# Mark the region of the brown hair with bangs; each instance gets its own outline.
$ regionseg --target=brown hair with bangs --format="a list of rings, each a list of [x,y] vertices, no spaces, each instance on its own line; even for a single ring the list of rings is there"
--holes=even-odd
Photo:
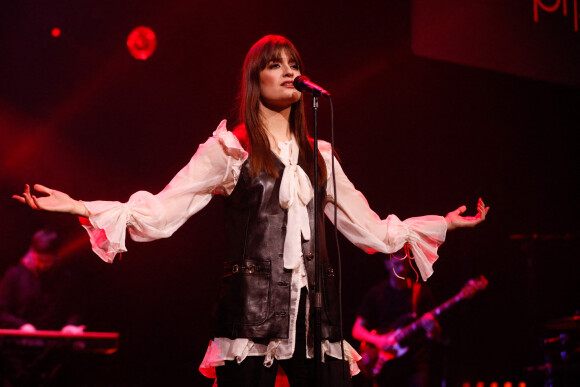
[[[247,53],[242,71],[242,76],[239,99],[240,103],[239,110],[239,120],[242,124],[234,132],[244,147],[250,153],[250,168],[253,176],[257,176],[261,170],[274,177],[278,177],[274,162],[274,156],[271,151],[268,137],[260,113],[260,72],[265,69],[269,62],[280,58],[282,51],[298,64],[299,70],[303,72],[303,63],[298,52],[292,43],[283,36],[275,35],[267,35],[256,42]],[[314,173],[313,141],[309,136],[305,119],[303,97],[291,106],[290,120],[290,130],[297,142],[300,150],[300,158],[306,166],[306,171],[312,180]],[[326,170],[324,161],[319,153],[318,161],[319,167],[319,181],[321,186],[326,183]]]

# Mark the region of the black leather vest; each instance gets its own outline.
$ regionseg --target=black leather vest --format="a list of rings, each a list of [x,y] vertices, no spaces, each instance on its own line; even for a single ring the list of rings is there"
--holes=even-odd
[[[284,165],[279,159],[275,158],[279,178],[274,178],[262,172],[255,178],[251,178],[249,160],[243,164],[236,187],[230,196],[225,199],[227,250],[223,282],[214,324],[214,337],[265,339],[289,338],[289,323],[291,270],[284,269],[283,254],[287,220],[287,211],[281,208],[279,202],[279,191]],[[339,320],[338,297],[334,271],[329,264],[325,240],[323,204],[320,202],[318,210],[319,234],[319,254],[322,265],[323,288],[322,337],[334,341],[339,341]],[[309,216],[312,239],[308,241],[302,241],[302,249],[309,282],[309,298],[313,291],[313,282],[315,271],[314,258],[314,199],[307,206]],[[322,186],[319,190],[319,198],[323,201],[326,196],[325,190]],[[314,308],[310,307],[310,326],[314,326],[312,320]],[[309,305],[314,305],[311,297]]]

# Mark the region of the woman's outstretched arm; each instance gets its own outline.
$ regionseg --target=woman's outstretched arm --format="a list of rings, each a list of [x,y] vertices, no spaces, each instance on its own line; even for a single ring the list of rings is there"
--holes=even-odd
[[[94,252],[107,262],[112,262],[117,253],[127,252],[125,242],[127,231],[133,240],[143,242],[169,237],[188,219],[203,208],[215,194],[229,195],[236,186],[240,168],[247,158],[247,154],[234,135],[228,131],[225,120],[220,123],[213,136],[200,146],[188,164],[184,166],[162,191],[155,195],[145,191],[138,191],[131,195],[127,202],[111,201],[85,201],[75,200],[65,193],[40,185],[34,185],[35,194],[31,193],[31,188],[27,184],[22,195],[14,195],[13,198],[35,210],[41,210],[73,214],[79,217],[82,225],[88,232]]]

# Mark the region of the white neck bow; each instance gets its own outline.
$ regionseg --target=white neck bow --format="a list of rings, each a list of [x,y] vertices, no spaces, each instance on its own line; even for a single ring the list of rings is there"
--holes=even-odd
[[[280,187],[279,198],[280,206],[288,211],[287,227],[284,248],[284,267],[287,269],[294,269],[298,267],[302,261],[302,238],[305,240],[310,240],[311,236],[308,212],[306,207],[313,197],[313,189],[309,177],[301,167],[297,164],[299,152],[298,146],[294,138],[290,141],[286,142],[277,142],[280,149],[280,159],[285,165]]]

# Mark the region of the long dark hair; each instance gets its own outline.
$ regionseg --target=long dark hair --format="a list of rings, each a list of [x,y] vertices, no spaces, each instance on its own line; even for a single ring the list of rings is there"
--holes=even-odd
[[[271,151],[268,137],[260,113],[260,72],[265,69],[269,62],[280,58],[282,51],[297,64],[300,71],[303,72],[304,66],[299,54],[293,44],[283,36],[275,35],[267,35],[256,42],[247,53],[242,71],[239,100],[239,125],[234,132],[244,147],[250,154],[250,169],[255,177],[262,170],[270,176],[278,177],[274,162],[274,156]],[[290,121],[290,130],[293,134],[299,146],[301,159],[307,167],[306,171],[312,179],[314,172],[313,142],[309,135],[306,124],[303,97],[291,106]],[[326,183],[326,170],[324,161],[319,155],[318,159],[319,169],[319,180],[321,185]]]

